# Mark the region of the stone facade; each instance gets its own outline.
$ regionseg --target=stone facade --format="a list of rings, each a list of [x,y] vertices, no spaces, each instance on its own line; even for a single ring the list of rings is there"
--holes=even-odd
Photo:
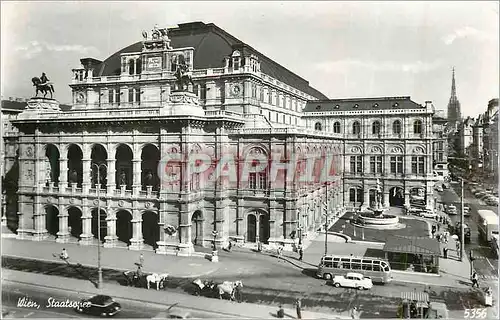
[[[41,240],[53,237],[59,242],[78,241],[83,245],[94,243],[101,220],[101,239],[107,247],[124,246],[136,250],[152,248],[159,254],[191,255],[196,245],[227,244],[228,240],[251,244],[262,242],[271,245],[283,244],[289,250],[299,236],[304,237],[343,214],[342,166],[336,165],[335,173],[328,185],[317,180],[299,184],[291,180],[277,186],[269,169],[259,173],[254,182],[245,185],[240,177],[230,183],[218,178],[220,171],[206,177],[192,172],[192,165],[185,158],[194,153],[207,154],[216,162],[227,153],[241,161],[253,150],[267,157],[278,154],[285,163],[295,161],[291,154],[298,155],[302,162],[328,156],[339,156],[342,152],[342,141],[326,134],[291,125],[299,123],[301,107],[309,100],[323,96],[300,80],[296,87],[261,71],[258,54],[235,45],[222,68],[194,69],[194,47],[172,48],[169,37],[161,37],[143,40],[141,51],[115,53],[120,62],[119,75],[106,75],[100,61],[93,59],[82,59],[82,69],[73,69],[74,75],[71,85],[74,101],[71,111],[59,111],[56,100],[30,101],[43,107],[27,109],[14,123],[18,129],[19,171],[18,210],[9,214],[18,216],[17,237],[23,239]],[[180,53],[185,56],[194,81],[188,92],[177,89],[172,63]],[[173,154],[181,154],[184,160],[167,169],[162,161]],[[176,175],[175,184],[164,184],[166,176]],[[327,208],[329,216],[323,214]]]
[[[346,206],[363,209],[370,207],[375,198],[376,182],[378,178],[383,183],[383,202],[384,206],[395,205],[410,205],[412,199],[430,208],[434,208],[433,188],[436,178],[433,171],[433,142],[434,138],[432,117],[434,113],[434,108],[429,100],[424,106],[414,103],[409,97],[393,97],[389,98],[379,98],[328,100],[318,102],[309,101],[304,118],[309,128],[326,132],[343,140],[344,154],[344,197]]]

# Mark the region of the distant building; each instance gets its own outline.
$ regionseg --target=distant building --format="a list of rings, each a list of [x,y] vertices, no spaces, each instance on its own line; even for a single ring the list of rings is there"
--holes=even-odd
[[[447,115],[448,123],[451,128],[455,128],[457,130],[462,118],[461,111],[461,106],[457,96],[455,78],[455,70],[453,67],[452,75],[452,79],[451,94],[448,105],[447,110]]]
[[[379,179],[383,186],[383,202],[386,206],[410,204],[412,198],[425,199],[425,205],[430,208],[434,207],[433,190],[435,178],[432,158],[434,137],[433,124],[434,108],[430,100],[423,105],[419,104],[406,97],[388,97],[386,98],[370,98],[336,99],[316,101],[309,101],[304,110],[303,120],[309,128],[335,136],[342,136],[344,155],[344,197],[346,205],[351,208],[355,207],[368,208],[375,200],[376,183]]]
[[[433,126],[433,149],[432,153],[433,165],[435,174],[439,177],[439,180],[446,178],[449,174],[448,167],[448,154],[447,123],[447,119],[442,115],[445,113],[440,113],[436,112],[432,118]]]
[[[472,154],[470,148],[473,142],[473,127],[475,122],[473,118],[468,117],[458,125],[458,129],[456,134],[458,143],[458,153],[466,158],[470,158]]]

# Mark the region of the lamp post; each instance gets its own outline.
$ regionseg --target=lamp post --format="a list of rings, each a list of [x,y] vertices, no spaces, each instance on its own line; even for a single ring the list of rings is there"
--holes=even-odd
[[[461,204],[460,223],[460,247],[459,258],[461,262],[463,259],[463,253],[465,241],[464,236],[464,222],[463,224],[464,218],[464,180],[465,179],[461,178]]]
[[[212,231],[213,241],[213,251],[216,251],[216,238],[218,235],[218,231],[214,230]]]
[[[328,207],[326,202],[324,202],[323,205],[323,211],[324,211],[323,215],[325,218],[325,226],[324,224],[325,232],[325,241],[324,246],[325,246],[324,250],[324,254],[327,255],[328,243],[327,245],[328,229]]]
[[[101,261],[101,221],[100,198],[100,190],[101,186],[100,181],[100,170],[103,166],[105,168],[107,173],[108,168],[106,164],[92,164],[93,169],[95,167],[97,171],[97,184],[96,182],[97,194],[98,206],[97,213],[98,235],[98,289],[101,289],[103,284],[103,279]]]

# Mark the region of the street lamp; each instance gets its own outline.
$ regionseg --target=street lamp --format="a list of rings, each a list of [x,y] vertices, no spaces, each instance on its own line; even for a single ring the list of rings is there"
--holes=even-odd
[[[216,251],[216,238],[218,235],[218,231],[214,230],[212,231],[213,241],[213,251]]]
[[[108,169],[108,168],[106,164],[92,164],[93,169],[95,167],[97,171],[97,181],[96,185],[97,191],[97,196],[98,206],[97,213],[98,235],[98,289],[101,289],[103,284],[103,279],[101,261],[101,221],[100,198],[100,191],[101,187],[100,180],[100,170],[102,167],[106,169],[106,173]]]
[[[324,225],[325,231],[325,250],[324,254],[327,255],[327,251],[328,245],[327,245],[328,227],[328,207],[326,202],[324,202],[323,205],[323,211],[324,211],[323,215],[325,218],[325,227]]]

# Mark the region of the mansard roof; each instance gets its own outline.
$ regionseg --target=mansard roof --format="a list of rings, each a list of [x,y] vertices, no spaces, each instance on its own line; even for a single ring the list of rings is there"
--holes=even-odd
[[[359,98],[337,99],[314,101],[308,101],[303,111],[308,112],[342,111],[357,111],[355,110],[364,111],[370,110],[393,109],[422,109],[426,107],[411,100],[410,96],[404,96],[402,97],[390,97],[368,98]]]
[[[245,56],[251,54],[257,56],[260,62],[262,72],[276,79],[308,94],[318,99],[328,99],[325,95],[310,86],[308,81],[297,75],[238,39],[223,30],[212,23],[206,24],[202,22],[193,22],[191,23],[179,24],[177,28],[168,28],[168,34],[173,48],[194,47],[194,69],[219,68],[224,67],[224,58],[228,57],[232,54],[233,49],[237,49]],[[124,53],[141,52],[143,46],[141,40],[113,54],[96,67],[98,76],[102,76],[119,75],[121,66],[120,54]]]

